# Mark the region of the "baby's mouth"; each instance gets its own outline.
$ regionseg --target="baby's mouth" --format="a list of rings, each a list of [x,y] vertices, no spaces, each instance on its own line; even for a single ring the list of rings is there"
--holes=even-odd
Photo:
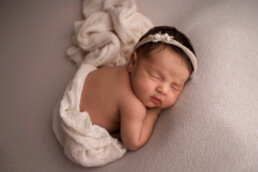
[[[160,99],[156,97],[152,96],[151,99],[152,102],[158,105],[162,104],[161,103],[161,99]]]

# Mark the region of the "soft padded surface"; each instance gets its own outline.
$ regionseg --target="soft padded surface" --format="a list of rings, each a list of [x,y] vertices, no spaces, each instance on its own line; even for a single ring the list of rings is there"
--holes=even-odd
[[[76,71],[76,67],[68,61],[64,51],[71,46],[72,28],[74,21],[81,19],[81,2],[68,0],[58,1],[34,1],[30,0],[20,1],[1,1],[0,6],[1,68],[0,66],[1,82],[0,158],[0,171],[18,171],[22,172],[33,171],[100,171],[216,171],[258,171],[258,75],[257,71],[258,63],[258,32],[257,13],[258,1],[251,1],[231,0],[226,1],[184,0],[180,1],[172,0],[137,0],[138,10],[152,20],[155,25],[173,25],[187,34],[192,41],[198,55],[198,71],[193,80],[189,83],[177,102],[172,108],[163,111],[155,127],[153,134],[147,144],[140,150],[133,152],[129,152],[121,159],[103,167],[88,169],[74,164],[63,155],[63,151],[56,139],[51,128],[52,118],[52,111],[56,103],[61,97],[68,83],[73,77]]]

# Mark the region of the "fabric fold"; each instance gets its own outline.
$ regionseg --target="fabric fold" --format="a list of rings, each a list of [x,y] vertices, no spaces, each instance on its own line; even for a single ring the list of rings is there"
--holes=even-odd
[[[83,63],[92,64],[97,67],[104,66],[112,66],[125,64],[129,60],[133,47],[141,36],[153,26],[152,22],[144,16],[136,11],[137,7],[134,0],[127,0],[123,1],[113,0],[83,0],[83,12],[85,19],[74,23],[74,32],[73,41],[74,45],[67,50],[67,54],[72,62],[73,60],[78,68]]]
[[[111,162],[122,157],[126,151],[126,148],[116,139],[111,137],[107,131],[107,130],[99,126],[92,124],[89,114],[85,111],[80,113],[80,100],[84,82],[88,74],[92,71],[96,69],[96,67],[92,65],[88,64],[83,64],[79,69],[72,80],[67,87],[63,97],[61,101],[57,104],[53,113],[53,126],[54,132],[60,144],[63,146],[65,155],[74,162],[83,166],[88,167],[101,166]]]

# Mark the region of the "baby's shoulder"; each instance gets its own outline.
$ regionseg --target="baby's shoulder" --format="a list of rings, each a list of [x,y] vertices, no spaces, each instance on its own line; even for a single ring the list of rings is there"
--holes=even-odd
[[[140,117],[146,114],[146,109],[144,105],[142,103],[135,95],[131,86],[130,77],[125,67],[124,68],[120,68],[122,69],[118,77],[120,82],[118,83],[119,87],[118,85],[119,97],[118,95],[119,99],[118,103],[119,105],[119,111],[121,115],[136,115],[139,117]]]

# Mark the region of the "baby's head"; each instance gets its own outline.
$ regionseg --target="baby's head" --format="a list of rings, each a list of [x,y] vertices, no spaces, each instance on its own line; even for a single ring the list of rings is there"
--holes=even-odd
[[[135,46],[132,55],[128,64],[128,70],[130,74],[130,77],[133,90],[138,99],[147,107],[151,108],[155,107],[166,108],[174,104],[181,92],[182,92],[187,81],[192,78],[197,69],[197,62],[195,56],[195,52],[188,38],[174,27],[163,26],[151,28],[145,35],[143,35]]]

